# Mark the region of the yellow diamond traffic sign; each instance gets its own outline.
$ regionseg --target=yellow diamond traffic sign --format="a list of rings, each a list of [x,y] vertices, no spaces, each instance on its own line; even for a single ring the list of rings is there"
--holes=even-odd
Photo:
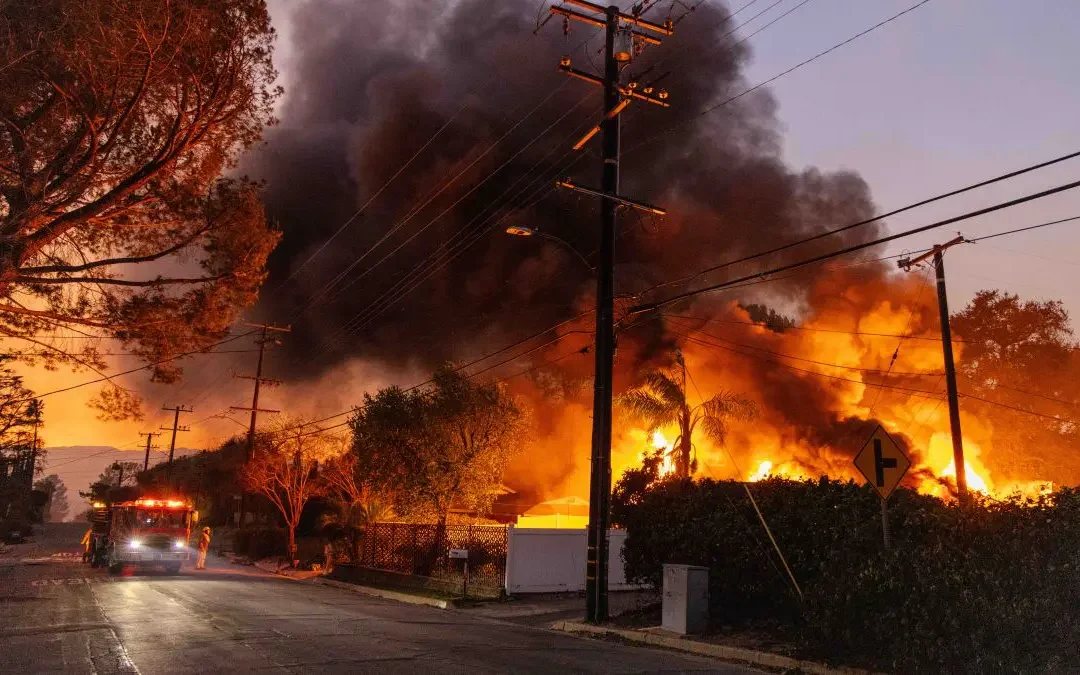
[[[883,499],[887,500],[899,483],[911,465],[911,461],[883,428],[879,425],[854,460],[854,464]]]

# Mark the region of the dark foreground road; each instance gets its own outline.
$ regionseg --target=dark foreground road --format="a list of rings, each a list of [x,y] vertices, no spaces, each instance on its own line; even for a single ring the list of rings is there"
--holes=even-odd
[[[158,575],[112,577],[61,554],[76,550],[67,543],[21,555],[17,551],[0,558],[0,673],[212,673],[216,672],[453,673],[617,673],[684,672],[750,673],[755,671],[682,654],[583,639],[468,614],[395,603],[309,583],[274,578],[252,570],[220,563],[204,573],[186,569],[177,577]]]

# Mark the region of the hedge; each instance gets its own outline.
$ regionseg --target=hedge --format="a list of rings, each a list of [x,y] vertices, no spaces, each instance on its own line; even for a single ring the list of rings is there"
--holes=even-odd
[[[983,501],[964,509],[906,490],[898,490],[889,502],[892,550],[883,550],[879,500],[869,488],[826,479],[801,482],[773,479],[753,484],[751,489],[801,588],[802,598],[792,589],[740,482],[668,480],[645,486],[632,475],[618,484],[613,503],[613,518],[629,531],[624,551],[628,577],[660,587],[663,563],[683,563],[709,566],[711,611],[716,625],[765,625],[797,639],[804,654],[837,663],[904,672],[1077,672],[1080,668],[1080,491],[1066,488],[1038,500]]]

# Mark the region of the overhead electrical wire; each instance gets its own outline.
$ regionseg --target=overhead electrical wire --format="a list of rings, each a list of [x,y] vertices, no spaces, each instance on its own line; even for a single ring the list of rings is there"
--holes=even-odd
[[[623,152],[629,153],[662,137],[670,134],[682,127],[759,89],[825,56],[894,21],[928,3],[931,0],[919,0],[921,1],[862,31],[803,61],[737,94],[709,107],[690,117],[677,122],[664,130],[646,138]]]
[[[1080,157],[1079,150],[999,175],[909,204],[868,218],[762,251],[750,254],[709,267],[687,276],[657,284],[653,289],[683,283],[706,274],[735,265],[778,253],[789,249],[863,226],[952,197],[1013,178],[1075,158]],[[1032,229],[1074,220],[1069,218],[1063,220],[1046,223],[1024,229]]]
[[[311,297],[306,304],[308,309],[334,287],[384,242],[399,230],[443,192],[491,152],[497,146],[541,108],[565,86],[565,81],[561,85],[555,87],[523,116],[506,129],[503,134],[469,162],[465,167],[445,182],[420,205],[414,208],[403,218],[396,223],[372,246],[353,261],[318,292]],[[372,265],[365,274],[375,268],[399,250],[404,243]],[[467,195],[484,184],[497,173],[498,169],[489,174],[472,188]],[[455,207],[465,197],[463,197],[454,202]],[[426,230],[434,220],[420,230]],[[435,218],[445,215],[445,211]],[[415,234],[405,242],[411,241]]]
[[[493,200],[491,212],[485,216],[486,208],[482,210],[453,236],[429,255],[427,259],[416,266],[382,295],[359,312],[328,339],[334,340],[359,331],[454,259],[476,242],[483,233],[496,227],[516,210],[508,205],[543,177],[538,175],[499,205],[503,198],[521,182],[538,170],[561,144],[555,144],[536,164],[505,189],[501,195]],[[485,228],[486,224],[497,214],[500,209],[507,210],[493,226]],[[566,138],[573,136],[589,122],[587,121],[576,127]],[[483,215],[484,219],[469,232],[469,227]],[[536,192],[548,190],[549,181]],[[560,161],[572,151],[567,150],[556,162]],[[519,210],[530,206],[518,206]]]
[[[1080,180],[1061,185],[939,221],[923,226],[910,229],[897,233],[837,250],[741,277],[728,281],[676,294],[664,299],[630,308],[632,312],[648,311],[688,298],[734,285],[739,283],[790,270],[856,252],[867,248],[903,238],[1043,198],[1080,187]]]
[[[699,329],[676,324],[676,327],[694,332],[716,340],[747,349],[766,353],[780,357],[827,367],[879,375],[887,375],[891,372],[895,375],[913,377],[938,377],[943,373],[937,372],[907,372],[883,370],[825,362],[775,351],[751,345],[715,335]],[[674,318],[669,315],[660,314],[666,318]]]
[[[482,181],[476,184],[422,227],[402,242],[398,246],[343,287],[341,292],[347,289],[371,272],[380,264],[396,253],[452,210],[497,174],[558,124],[566,118],[589,98],[593,92],[589,91],[579,99],[578,103],[566,110],[542,131],[534,135],[531,140],[511,155]]]
[[[767,323],[729,319],[720,319],[689,315],[668,313],[666,312],[662,315],[672,317],[712,323],[730,324],[764,328],[780,333],[790,330],[799,331],[818,332],[847,335],[889,338],[901,338],[913,340],[920,340],[942,342],[940,337],[909,335],[907,336],[895,333],[882,333],[798,326],[771,326]],[[961,343],[964,341],[953,338],[953,343]]]
[[[397,171],[378,188],[359,208],[298,267],[280,284],[283,285],[289,283],[319,255],[387,189],[391,183],[399,177],[454,121],[465,108],[468,103],[462,103],[460,107],[447,119],[425,143],[412,154],[408,160],[399,167]],[[372,248],[378,245],[383,240],[379,240]]]
[[[42,393],[27,398],[8,401],[7,404],[12,404],[34,400],[80,388],[151,368],[181,358],[201,353],[213,347],[228,343],[249,335],[256,331],[246,332],[212,344],[202,349],[186,352],[135,368],[92,380]]]
[[[848,381],[873,387],[883,386],[889,389],[907,392],[940,400],[941,392],[928,391],[911,388],[886,385],[879,385],[828,374],[787,364],[783,362],[764,358],[754,354],[747,354],[729,346],[701,341],[703,345],[732,351],[748,357],[768,361],[785,368],[817,375],[832,379]],[[539,337],[551,331],[592,314],[594,311],[587,311],[530,335],[460,366],[456,370],[466,369],[487,359],[491,358]],[[304,425],[316,424],[354,413],[358,408],[351,409],[324,417]],[[731,289],[779,280],[777,279],[754,279],[745,284],[729,286]],[[701,317],[682,316],[665,313],[655,313],[655,316],[671,316],[701,321]],[[835,331],[845,333],[880,336],[885,337],[899,337],[899,335]],[[1034,228],[1027,227],[994,234],[1002,235],[1027,231]],[[961,393],[961,395],[977,400],[981,400],[992,405],[997,403],[973,395]],[[431,379],[411,387],[405,391],[410,391],[430,383]],[[1069,422],[1069,420],[1041,414],[1037,414],[1042,417],[1049,417],[1060,422]],[[927,338],[909,335],[907,339],[927,339],[940,341],[940,338]],[[862,261],[853,264],[863,264],[877,262],[881,259]],[[688,339],[697,340],[691,336],[674,331],[678,334]],[[809,330],[819,330],[825,332],[834,332],[828,329],[805,329]],[[1022,412],[1035,412],[1022,409],[1016,409]],[[336,428],[345,425],[339,424],[329,428]],[[836,367],[842,367],[837,364],[827,364]],[[293,430],[300,427],[294,427],[283,431]],[[1065,219],[1059,222],[1066,222],[1072,219]],[[900,256],[894,255],[886,258],[894,258]],[[310,433],[320,433],[319,429]],[[1052,223],[1045,223],[1041,225],[1048,225]],[[796,330],[800,327],[791,327]]]
[[[761,360],[788,369],[834,380],[843,381],[871,387],[882,387],[894,390],[907,392],[913,395],[933,397],[939,395],[932,391],[906,387],[868,382],[799,367],[788,363],[741,351],[735,348],[710,342],[679,331],[671,331],[675,334],[695,343],[729,351],[746,357]]]

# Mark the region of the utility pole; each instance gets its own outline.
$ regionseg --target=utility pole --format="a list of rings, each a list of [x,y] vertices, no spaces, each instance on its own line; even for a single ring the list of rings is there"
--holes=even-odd
[[[153,448],[159,447],[151,445],[153,437],[162,435],[160,432],[140,432],[139,436],[146,436],[146,444],[144,460],[144,466],[143,470],[144,472],[148,470],[150,451]]]
[[[614,265],[617,210],[622,205],[664,215],[664,210],[619,196],[620,114],[633,100],[642,100],[666,107],[667,92],[662,90],[655,94],[652,85],[643,86],[633,80],[624,87],[621,83],[621,71],[644,44],[659,44],[660,40],[647,33],[633,30],[632,25],[666,36],[674,33],[671,20],[662,25],[642,19],[636,14],[624,14],[614,5],[606,7],[583,0],[567,1],[592,13],[587,14],[556,6],[550,7],[550,13],[564,16],[564,21],[572,20],[604,28],[606,33],[604,74],[602,78],[573,68],[568,55],[560,60],[559,69],[568,75],[602,87],[604,92],[604,118],[573,146],[579,151],[594,134],[602,132],[602,182],[600,191],[582,187],[566,179],[558,181],[556,185],[602,198],[601,238],[597,274],[597,291],[593,420],[591,453],[590,508],[586,570],[586,620],[596,624],[608,619],[608,534],[611,482],[612,389],[615,342],[614,319]]]
[[[36,464],[38,448],[38,430],[41,424],[41,415],[43,403],[39,399],[35,399],[31,404],[34,417],[33,428],[32,446],[31,447],[28,486],[29,491],[33,490],[34,475],[36,471]]]
[[[914,266],[932,257],[934,262],[941,329],[941,335],[949,409],[950,425],[958,498],[962,507],[968,504],[968,495],[965,462],[959,410],[958,393],[952,344],[943,260],[943,252],[954,245],[965,243],[964,237],[959,235],[943,245],[936,245],[929,251],[914,258],[905,258],[898,261],[898,266],[908,271]]]
[[[265,323],[246,325],[261,329],[260,337],[256,341],[259,346],[255,376],[233,375],[239,379],[249,379],[254,381],[252,402],[250,407],[229,406],[232,410],[250,411],[250,421],[247,440],[247,462],[254,460],[257,417],[258,412],[277,413],[281,411],[270,409],[260,409],[258,404],[261,386],[264,382],[268,386],[279,386],[282,381],[262,376],[265,348],[268,343],[280,344],[276,337],[271,339],[269,333],[287,333],[292,331],[290,326],[280,327]],[[240,501],[239,526],[243,527],[245,507],[245,495],[241,493]]]
[[[291,332],[291,327],[280,327],[269,324],[248,324],[249,326],[262,329],[260,338],[256,341],[259,347],[255,376],[234,375],[239,379],[248,379],[254,381],[252,403],[250,407],[230,406],[230,409],[250,412],[250,422],[247,443],[248,461],[254,458],[254,441],[258,412],[275,413],[281,412],[279,410],[265,409],[259,409],[258,404],[261,386],[264,382],[267,386],[279,386],[282,381],[262,376],[265,348],[268,343],[280,344],[277,339],[268,337],[270,332],[285,333]]]
[[[179,426],[179,415],[182,413],[192,413],[193,409],[181,405],[170,408],[163,406],[162,410],[174,412],[174,422],[172,427],[159,427],[163,431],[172,431],[167,470],[167,478],[171,486],[175,447],[177,432],[181,431],[185,432],[190,431],[190,427],[183,427]]]

